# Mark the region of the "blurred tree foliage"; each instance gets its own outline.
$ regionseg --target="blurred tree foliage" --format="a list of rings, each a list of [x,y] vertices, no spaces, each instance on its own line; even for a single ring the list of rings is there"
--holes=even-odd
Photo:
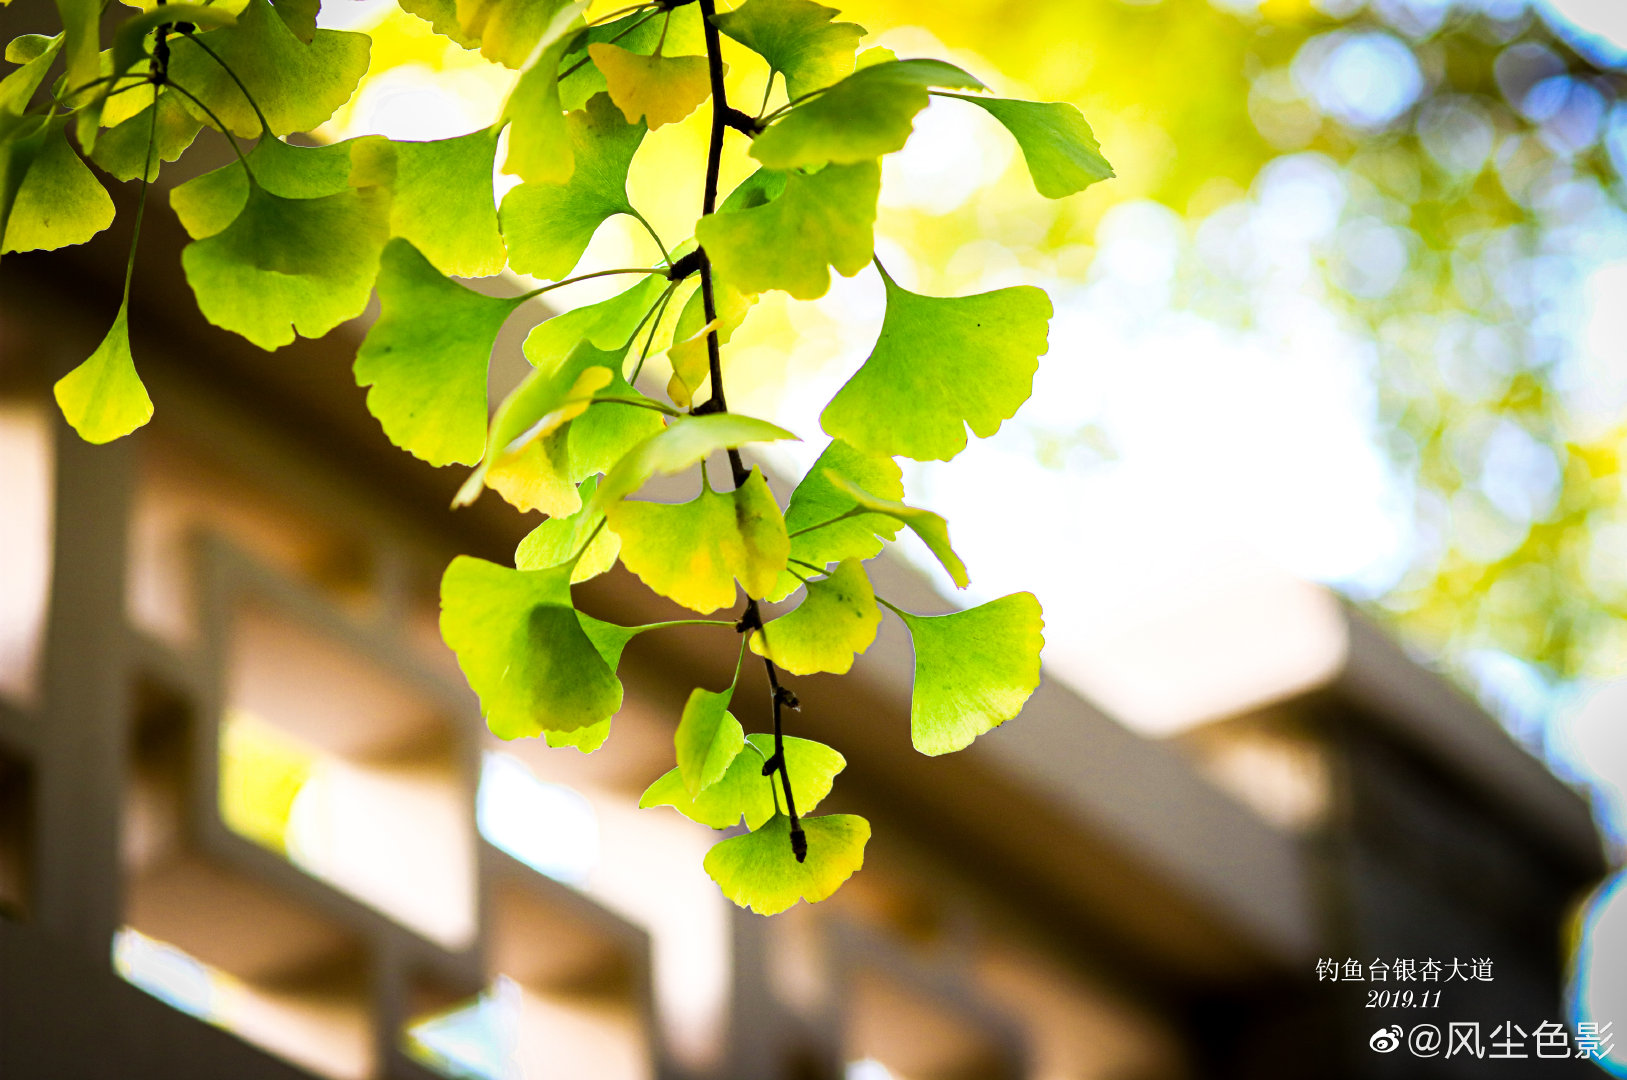
[[[1376,381],[1387,451],[1413,487],[1415,534],[1407,567],[1370,606],[1459,675],[1478,681],[1476,658],[1492,652],[1524,660],[1549,680],[1617,674],[1627,647],[1627,505],[1623,496],[1623,397],[1609,397],[1599,371],[1586,369],[1576,347],[1585,270],[1597,259],[1620,258],[1627,158],[1627,52],[1565,37],[1520,0],[1267,1],[1258,11],[1229,11],[1204,0],[1033,4],[1002,0],[943,0],[930,15],[904,0],[859,0],[847,14],[878,26],[914,19],[950,45],[979,53],[1040,95],[1076,101],[1092,115],[1121,176],[1100,198],[1038,207],[1030,199],[1004,215],[982,211],[961,226],[917,214],[908,240],[931,266],[977,230],[1038,260],[1091,242],[1093,225],[1115,200],[1153,199],[1224,239],[1253,180],[1283,155],[1322,154],[1343,185],[1339,224],[1312,253],[1321,297],[1376,344]],[[1212,261],[1180,268],[1183,300],[1211,317],[1252,318],[1250,267]],[[1627,341],[1601,345],[1627,362]],[[1247,243],[1210,245],[1241,254]]]

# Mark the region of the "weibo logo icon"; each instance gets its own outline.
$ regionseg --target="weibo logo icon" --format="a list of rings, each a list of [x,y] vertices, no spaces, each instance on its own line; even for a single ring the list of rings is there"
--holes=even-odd
[[[1392,1025],[1388,1027],[1377,1029],[1369,1039],[1369,1045],[1371,1049],[1379,1053],[1389,1053],[1399,1048],[1402,1042],[1403,1029],[1398,1025]]]

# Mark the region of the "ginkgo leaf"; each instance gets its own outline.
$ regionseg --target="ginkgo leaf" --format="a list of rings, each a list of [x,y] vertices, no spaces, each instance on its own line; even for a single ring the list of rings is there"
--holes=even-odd
[[[808,583],[805,598],[797,608],[768,623],[751,637],[750,648],[792,674],[803,675],[824,672],[843,674],[849,671],[856,655],[865,651],[875,639],[881,616],[869,580],[858,559],[846,559],[828,577]]]
[[[561,102],[558,81],[558,62],[566,44],[562,40],[543,52],[533,64],[522,72],[505,103],[501,121],[507,127],[508,143],[502,171],[531,183],[564,184],[574,172],[574,156],[570,134]]]
[[[710,849],[702,865],[731,902],[765,916],[783,912],[802,900],[815,904],[833,894],[863,863],[864,848],[872,832],[866,819],[852,815],[828,815],[802,818],[800,823],[807,837],[806,861],[799,862],[792,852],[789,817],[778,813],[758,830],[721,841]]]
[[[260,135],[260,124],[249,98],[260,108],[274,136],[312,130],[328,120],[351,96],[368,66],[370,39],[363,33],[318,29],[308,45],[300,41],[266,0],[248,0],[235,25],[195,35],[222,60],[222,64],[206,53],[189,36],[173,35],[168,75],[173,82],[201,100],[236,135],[247,138]],[[187,107],[207,122],[207,116],[189,101]],[[247,90],[247,97],[231,76],[235,75]]]
[[[81,146],[88,149],[93,148],[100,120],[100,109],[91,102],[105,100],[106,87],[82,93],[75,93],[93,84],[101,75],[100,27],[102,4],[97,0],[54,0],[63,30],[64,41],[61,51],[64,67],[63,81],[67,105],[82,107],[76,121],[76,135]]]
[[[644,399],[621,375],[622,349],[600,350],[583,340],[563,362],[534,370],[502,403],[494,416],[483,462],[460,491],[454,505],[468,504],[485,483],[522,510],[538,510],[555,516],[575,513],[582,505],[576,484],[607,468],[638,443],[663,429],[659,413],[626,402]],[[617,400],[592,402],[596,395]]]
[[[713,320],[688,337],[674,342],[667,353],[672,372],[667,389],[668,396],[678,408],[687,409],[692,405],[694,395],[709,376],[710,336],[720,328],[721,320]]]
[[[440,629],[444,639],[456,654],[467,681],[480,698],[481,710],[492,733],[503,739],[534,736],[544,731],[575,732],[607,720],[620,708],[623,687],[587,633],[570,603],[568,566],[538,572],[514,570],[468,556],[458,556],[448,567],[442,579]]]
[[[1101,153],[1100,146],[1083,116],[1075,106],[1065,103],[1044,103],[1007,99],[966,96],[964,100],[970,101],[988,111],[1010,131],[1020,146],[1037,191],[1047,198],[1058,199],[1074,194],[1094,183],[1115,176],[1112,167]]]
[[[595,394],[613,382],[612,366],[620,362],[620,354],[604,354],[584,343],[556,370],[534,369],[503,401],[493,415],[482,461],[454,499],[454,506],[471,503],[483,484],[491,486],[512,504],[525,511],[538,510],[553,515],[575,512],[582,504],[570,474],[568,435],[560,429],[589,410]]]
[[[1021,592],[966,610],[940,616],[922,616],[899,612],[912,636],[915,659],[910,723],[912,743],[920,753],[936,756],[965,748],[979,735],[1017,716],[1040,682],[1040,655],[1043,644],[1043,619],[1039,602],[1031,593]]]
[[[180,96],[167,88],[155,88],[157,124],[154,132],[151,104],[99,136],[90,159],[102,169],[120,180],[127,181],[140,178],[147,164],[150,137],[152,141],[152,170],[147,179],[155,179],[161,162],[174,162],[192,144],[202,127],[202,122],[187,110]],[[142,91],[131,91],[128,96],[135,97]],[[232,167],[241,172],[241,167],[234,162]]]
[[[670,806],[686,817],[715,829],[733,828],[744,819],[747,829],[758,829],[778,812],[776,793],[777,777],[765,775],[762,766],[773,754],[773,736],[766,733],[745,736],[752,751],[738,754],[720,779],[691,797],[677,768],[671,769],[648,787],[639,800],[639,808]],[[833,749],[815,741],[788,736],[783,739],[787,768],[793,780],[793,794],[799,810],[810,813],[831,792],[835,776],[845,768],[845,758]]]
[[[233,25],[236,21],[235,14],[218,7],[187,3],[168,3],[160,10],[156,6],[121,22],[115,30],[112,49],[104,56],[108,65],[106,73],[114,81],[109,85],[116,85],[119,78],[149,56],[146,38],[161,25],[183,22],[190,24],[196,30],[214,29]]]
[[[753,140],[749,154],[767,167],[783,170],[817,167],[828,163],[857,164],[902,149],[911,134],[914,116],[930,103],[929,87],[983,89],[983,84],[957,67],[937,60],[916,59],[878,63],[856,71],[820,94],[795,107]]]
[[[964,297],[931,297],[909,292],[883,273],[886,289],[886,312],[878,341],[869,358],[824,410],[820,420],[826,432],[864,450],[922,460],[948,460],[965,448],[967,424],[980,438],[993,435],[1030,395],[1039,356],[1046,352],[1051,304],[1044,291],[1032,286],[1017,286]]]
[[[246,156],[256,183],[270,193],[288,200],[316,199],[345,192],[351,188],[352,150],[362,139],[318,146],[291,145],[275,138],[263,138]],[[176,186],[169,194],[172,209],[189,235],[198,240],[224,230],[239,216],[248,200],[250,181],[241,163],[235,161]]]
[[[33,162],[44,144],[49,132],[49,126],[43,117],[22,115],[0,110],[0,240],[3,240],[19,190]]]
[[[516,569],[536,570],[554,567],[581,553],[570,576],[573,584],[588,580],[613,568],[620,551],[620,539],[612,530],[599,527],[603,515],[591,515],[584,509],[568,516],[550,518],[540,524],[520,542],[515,554]],[[590,477],[582,483],[581,498],[590,500],[598,482],[597,477]]]
[[[366,404],[394,443],[433,465],[478,462],[485,448],[487,368],[499,329],[522,300],[484,296],[443,276],[407,241],[396,237],[384,247],[378,278],[380,313],[358,351],[354,367],[358,386],[369,387]]]
[[[773,70],[784,74],[788,98],[793,100],[835,82],[854,71],[855,52],[866,30],[857,24],[831,21],[840,12],[808,0],[748,0],[733,11],[720,13],[712,19],[720,31],[761,55]]]
[[[606,507],[608,525],[622,540],[622,563],[652,590],[698,612],[709,613],[734,602],[736,579],[750,596],[764,596],[785,567],[789,546],[782,515],[761,472],[755,469],[745,483],[733,492],[716,492],[706,483],[697,499],[678,504],[620,501]]]
[[[567,24],[574,20],[587,5],[570,3],[566,0],[456,0],[457,19],[466,37],[478,41],[481,54],[515,70],[525,67],[539,48],[547,48],[550,38],[556,37],[562,14]]]
[[[865,491],[839,475],[830,475],[826,478],[836,490],[850,497],[858,508],[886,515],[897,519],[916,533],[942,565],[957,587],[965,588],[969,583],[964,565],[950,546],[947,523],[941,516],[931,511],[908,506],[898,501],[879,498]]]
[[[434,32],[450,39],[466,49],[479,48],[479,37],[469,35],[458,21],[456,0],[397,0],[402,10],[417,16],[430,24]]]
[[[114,215],[112,199],[66,138],[66,118],[59,118],[49,123],[46,135],[21,182],[5,226],[3,252],[55,249],[83,243],[111,225]]]
[[[607,473],[594,498],[596,505],[607,506],[631,494],[655,475],[670,475],[690,468],[714,452],[751,443],[797,438],[789,432],[766,421],[736,413],[720,413],[677,418],[662,431],[638,444],[621,457]]]
[[[626,627],[606,622],[578,613],[578,619],[585,633],[612,673],[617,673],[624,648],[636,636],[653,626]],[[545,729],[541,734],[550,748],[571,747],[585,754],[592,753],[604,744],[610,733],[613,718],[608,717],[595,723],[575,730],[563,731]]]
[[[22,115],[61,51],[65,38],[65,33],[48,38],[41,35],[24,35],[7,44],[5,58],[8,62],[21,65],[18,70],[10,73],[0,80],[0,111]]]
[[[65,419],[88,443],[101,444],[120,438],[147,423],[153,415],[153,404],[135,369],[130,347],[127,320],[128,303],[127,299],[120,307],[112,327],[93,353],[54,385],[54,395]]]
[[[316,20],[319,12],[321,0],[271,0],[279,16],[298,39],[307,44],[313,41],[317,30]]]
[[[461,277],[489,276],[501,272],[507,258],[498,223],[493,186],[493,170],[498,138],[496,129],[482,129],[460,137],[424,142],[359,139],[353,155],[357,168],[392,191],[391,234],[409,240],[439,271]]]
[[[634,212],[625,192],[628,168],[645,132],[643,124],[627,124],[608,96],[595,96],[584,111],[570,113],[565,120],[576,166],[566,183],[523,183],[504,197],[500,214],[503,235],[508,242],[510,263],[516,271],[555,280],[565,277],[577,263],[599,226],[612,215]]]
[[[832,442],[809,469],[790,498],[785,517],[791,541],[791,560],[823,570],[844,559],[867,560],[882,551],[883,539],[894,539],[900,524],[896,519],[876,513],[854,513],[858,506],[850,496],[834,487],[830,477],[841,476],[871,494],[894,501],[903,499],[902,471],[891,458],[859,451],[838,439]],[[768,599],[781,600],[802,584],[789,572],[783,575]]]
[[[594,25],[572,40],[571,49],[560,62],[560,90],[564,109],[581,109],[592,96],[608,90],[607,80],[587,52],[595,43],[611,43],[632,53],[650,56],[657,48],[674,55],[693,55],[706,53],[703,24],[697,4],[687,4],[658,15],[645,11],[636,11],[619,19]]]
[[[684,707],[674,738],[677,766],[688,794],[692,797],[719,781],[744,746],[744,733],[738,721],[727,711],[733,692],[732,688],[722,692],[713,692],[700,688],[693,689]]]
[[[784,191],[767,202],[737,210],[725,207],[697,222],[696,237],[721,275],[748,294],[780,288],[799,300],[817,299],[829,289],[828,266],[851,278],[870,262],[873,250],[873,230],[881,171],[874,161],[855,164],[829,166],[811,175],[786,173]]]
[[[526,359],[535,367],[551,368],[561,362],[583,341],[605,351],[625,348],[635,329],[665,289],[668,283],[658,274],[642,278],[631,288],[604,301],[578,307],[549,319],[531,330],[522,347]]]
[[[588,46],[588,54],[605,78],[609,96],[631,125],[643,120],[651,131],[683,119],[710,96],[710,76],[707,58],[703,56],[640,55],[611,43],[593,43]]]

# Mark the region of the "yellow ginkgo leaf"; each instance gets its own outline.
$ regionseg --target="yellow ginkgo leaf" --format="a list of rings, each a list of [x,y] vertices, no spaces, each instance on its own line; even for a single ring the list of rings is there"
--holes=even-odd
[[[594,43],[587,47],[591,60],[604,76],[609,94],[614,104],[619,107],[629,123],[637,123],[642,116],[650,130],[684,119],[710,95],[710,77],[705,56],[682,56],[640,55],[609,43]]]
[[[677,407],[687,409],[692,405],[694,395],[709,375],[709,352],[707,342],[709,335],[720,327],[721,319],[713,319],[694,334],[674,343],[667,352],[672,371],[667,390],[669,397]]]

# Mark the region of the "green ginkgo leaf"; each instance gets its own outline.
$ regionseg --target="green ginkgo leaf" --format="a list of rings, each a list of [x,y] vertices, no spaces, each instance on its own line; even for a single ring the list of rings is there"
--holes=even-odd
[[[64,62],[63,86],[66,104],[81,109],[76,119],[76,135],[81,147],[93,148],[100,120],[99,102],[105,100],[107,89],[105,85],[93,90],[87,90],[101,75],[100,27],[102,4],[97,0],[54,0],[63,30],[62,58]]]
[[[923,460],[948,460],[965,448],[967,424],[980,438],[993,435],[1030,395],[1039,356],[1046,352],[1051,303],[1041,288],[1017,286],[964,297],[929,297],[909,292],[883,273],[886,289],[886,312],[877,345],[858,372],[838,392],[821,415],[822,426],[830,434],[866,451]]]
[[[17,115],[23,114],[63,47],[65,33],[48,38],[41,35],[24,35],[7,44],[5,55],[7,61],[21,66],[0,80],[0,110]]]
[[[646,439],[628,451],[608,471],[593,500],[599,507],[605,507],[631,494],[656,475],[671,475],[692,467],[714,452],[751,443],[795,439],[791,433],[766,421],[736,413],[720,413],[677,418],[661,432]]]
[[[777,777],[763,774],[763,766],[773,753],[773,736],[766,733],[745,736],[752,752],[740,752],[720,779],[691,797],[678,768],[671,769],[648,787],[639,800],[639,808],[670,806],[689,819],[716,829],[732,828],[744,821],[748,829],[758,829],[778,812]],[[845,768],[845,759],[835,750],[816,741],[787,736],[783,739],[787,768],[793,780],[793,794],[800,812],[811,813],[832,790],[835,776]]]
[[[721,693],[698,688],[693,689],[684,707],[674,738],[678,771],[688,794],[692,797],[718,782],[744,746],[744,733],[738,721],[727,711],[733,692],[732,688]]]
[[[733,11],[720,13],[712,19],[720,31],[761,55],[773,70],[784,74],[788,98],[793,100],[835,82],[854,71],[855,53],[865,31],[859,24],[832,21],[839,11],[807,0],[748,0]]]
[[[481,54],[513,69],[523,68],[530,62],[539,48],[547,48],[552,38],[556,37],[562,14],[566,21],[573,21],[587,5],[572,3],[567,0],[456,0],[456,15],[465,37],[479,42]]]
[[[878,63],[858,70],[815,97],[795,107],[753,140],[749,153],[765,166],[773,169],[815,168],[828,163],[857,165],[903,148],[911,132],[915,115],[930,103],[929,87],[983,89],[983,84],[957,67],[937,60],[916,59]]]
[[[1043,619],[1039,602],[1031,593],[1019,592],[961,612],[940,616],[922,616],[899,612],[911,632],[915,655],[914,680],[910,715],[912,743],[919,752],[934,756],[961,750],[981,734],[1016,716],[1040,682],[1040,655],[1043,644]]]
[[[559,56],[566,44],[561,40],[544,51],[536,61],[522,72],[505,103],[501,121],[507,127],[508,143],[503,170],[530,183],[563,184],[569,180],[574,170],[574,157],[570,135],[561,103],[558,82]]]
[[[470,686],[479,696],[482,713],[492,733],[505,740],[543,733],[580,731],[610,719],[621,706],[622,686],[571,606],[568,566],[541,571],[513,570],[469,556],[458,556],[449,566],[442,579],[440,630],[455,654]]]
[[[594,43],[587,46],[590,57],[605,78],[608,95],[631,125],[642,121],[652,131],[685,118],[710,96],[710,73],[706,56],[686,56],[642,55],[610,43]]]
[[[891,458],[859,451],[838,439],[832,441],[804,476],[792,494],[785,515],[791,546],[787,572],[782,574],[767,599],[782,600],[803,584],[791,569],[827,571],[832,564],[851,558],[863,561],[881,552],[885,540],[894,539],[900,526],[898,519],[875,513],[860,513],[854,499],[833,485],[830,476],[840,476],[873,495],[896,502],[904,497],[901,469]]]
[[[352,151],[359,144],[379,139],[352,140],[319,146],[292,145],[275,138],[262,138],[246,156],[256,183],[273,195],[292,200],[315,199],[343,193],[351,188]],[[235,161],[178,185],[169,194],[170,203],[184,229],[196,240],[224,231],[239,216],[247,202],[251,185],[242,164]]]
[[[698,55],[706,51],[703,25],[698,4],[687,4],[663,13],[636,10],[622,18],[589,26],[585,33],[573,36],[570,50],[559,63],[562,74],[559,84],[564,109],[580,110],[593,95],[609,90],[607,81],[588,53],[594,43],[611,43],[634,54],[652,55],[659,46],[668,55]]]
[[[17,114],[0,110],[0,242],[3,240],[19,190],[49,133],[49,127],[43,117]]]
[[[113,223],[114,206],[105,189],[68,141],[65,116],[49,122],[44,139],[23,177],[4,230],[3,252],[50,250],[84,243]]]
[[[852,499],[857,508],[894,517],[916,533],[946,570],[957,587],[965,588],[969,583],[964,565],[950,546],[947,523],[941,516],[931,511],[906,505],[898,501],[879,498],[853,484],[840,475],[827,475],[828,482],[838,491]]]
[[[319,29],[306,45],[287,26],[267,0],[248,0],[235,25],[195,35],[223,61],[219,63],[187,36],[171,36],[170,80],[202,101],[236,135],[247,138],[259,136],[261,125],[249,98],[258,106],[274,136],[312,130],[328,120],[350,98],[368,67],[370,40],[365,34]],[[207,115],[190,102],[187,107],[207,123]],[[240,79],[248,97],[235,81]]]
[[[507,258],[499,230],[493,187],[493,172],[498,136],[496,129],[483,129],[464,136],[423,142],[359,139],[352,158],[369,179],[392,190],[391,233],[411,242],[439,271],[461,277],[481,277],[500,273]]]
[[[829,290],[829,266],[844,276],[854,276],[870,262],[873,251],[873,228],[880,185],[880,167],[876,162],[829,166],[810,175],[786,173],[783,192],[764,203],[731,210],[728,204],[697,222],[696,237],[720,274],[743,292],[756,293],[779,288],[798,299],[816,299]]]
[[[789,545],[781,512],[760,471],[754,470],[746,482],[734,492],[716,492],[706,483],[697,499],[678,504],[618,501],[605,509],[609,527],[622,539],[622,563],[652,590],[704,615],[734,602],[736,579],[751,597],[763,596],[785,568]]]
[[[152,402],[134,367],[129,341],[126,300],[120,308],[111,328],[92,355],[55,383],[54,395],[65,419],[88,443],[101,444],[120,438],[147,423],[153,414]]]
[[[603,515],[591,516],[583,509],[569,516],[550,518],[540,524],[520,542],[515,554],[516,569],[537,570],[556,567],[581,552],[570,577],[573,584],[588,580],[613,568],[620,551],[620,539],[612,530],[599,527]],[[598,483],[597,477],[590,477],[580,486],[583,501],[590,499]]]
[[[498,331],[522,300],[482,295],[443,276],[407,241],[396,237],[384,247],[378,279],[380,314],[359,349],[355,363],[357,385],[369,388],[366,404],[394,443],[433,465],[476,464],[485,450],[487,369]]]
[[[307,44],[314,40],[317,30],[317,18],[320,8],[321,0],[271,0],[279,16],[299,40]]]
[[[849,671],[856,655],[864,652],[875,639],[881,616],[870,582],[858,559],[846,559],[827,577],[808,583],[805,598],[796,609],[770,622],[749,639],[752,651],[769,659],[793,675],[806,675],[821,672],[844,674]]]
[[[399,0],[399,5],[404,11],[417,16],[430,24],[434,32],[450,39],[466,49],[479,48],[479,38],[468,34],[458,21],[456,0]]]
[[[1007,99],[966,96],[968,100],[988,111],[1010,131],[1020,146],[1037,191],[1047,198],[1058,199],[1077,193],[1092,184],[1115,176],[1112,167],[1101,153],[1100,146],[1084,117],[1075,106],[1065,103],[1044,103]]]
[[[649,275],[631,288],[604,301],[575,308],[537,325],[527,336],[522,347],[527,360],[535,367],[551,369],[563,360],[583,341],[605,351],[625,348],[635,330],[669,283],[658,275]]]
[[[147,105],[134,115],[99,136],[90,159],[103,170],[124,181],[140,178],[148,161],[149,139],[152,138],[152,168],[147,180],[155,179],[161,162],[174,162],[192,144],[202,127],[202,122],[187,110],[180,95],[166,88],[155,88],[157,94],[149,95],[140,90],[128,92],[131,98],[142,97],[157,103]],[[156,131],[153,126],[152,110],[156,107],[158,113]],[[241,167],[234,162],[231,167],[241,173]]]
[[[706,855],[703,866],[729,900],[767,917],[785,911],[801,900],[814,904],[833,894],[863,863],[864,849],[871,833],[868,821],[855,815],[826,815],[800,819],[807,839],[806,861],[799,862],[792,852],[789,817],[778,813],[758,830],[718,842]]]
[[[523,183],[504,197],[500,215],[503,234],[508,243],[510,263],[516,271],[555,280],[569,275],[600,225],[612,215],[634,213],[626,193],[627,172],[646,130],[642,124],[628,124],[607,96],[595,96],[584,111],[573,112],[565,118],[576,167],[566,183]]]
[[[584,631],[612,673],[617,673],[624,648],[637,634],[660,625],[627,627],[609,623],[578,613],[578,619]],[[569,731],[544,730],[541,734],[550,748],[571,747],[585,754],[593,752],[603,745],[610,733],[613,718],[608,717],[593,724]]]

